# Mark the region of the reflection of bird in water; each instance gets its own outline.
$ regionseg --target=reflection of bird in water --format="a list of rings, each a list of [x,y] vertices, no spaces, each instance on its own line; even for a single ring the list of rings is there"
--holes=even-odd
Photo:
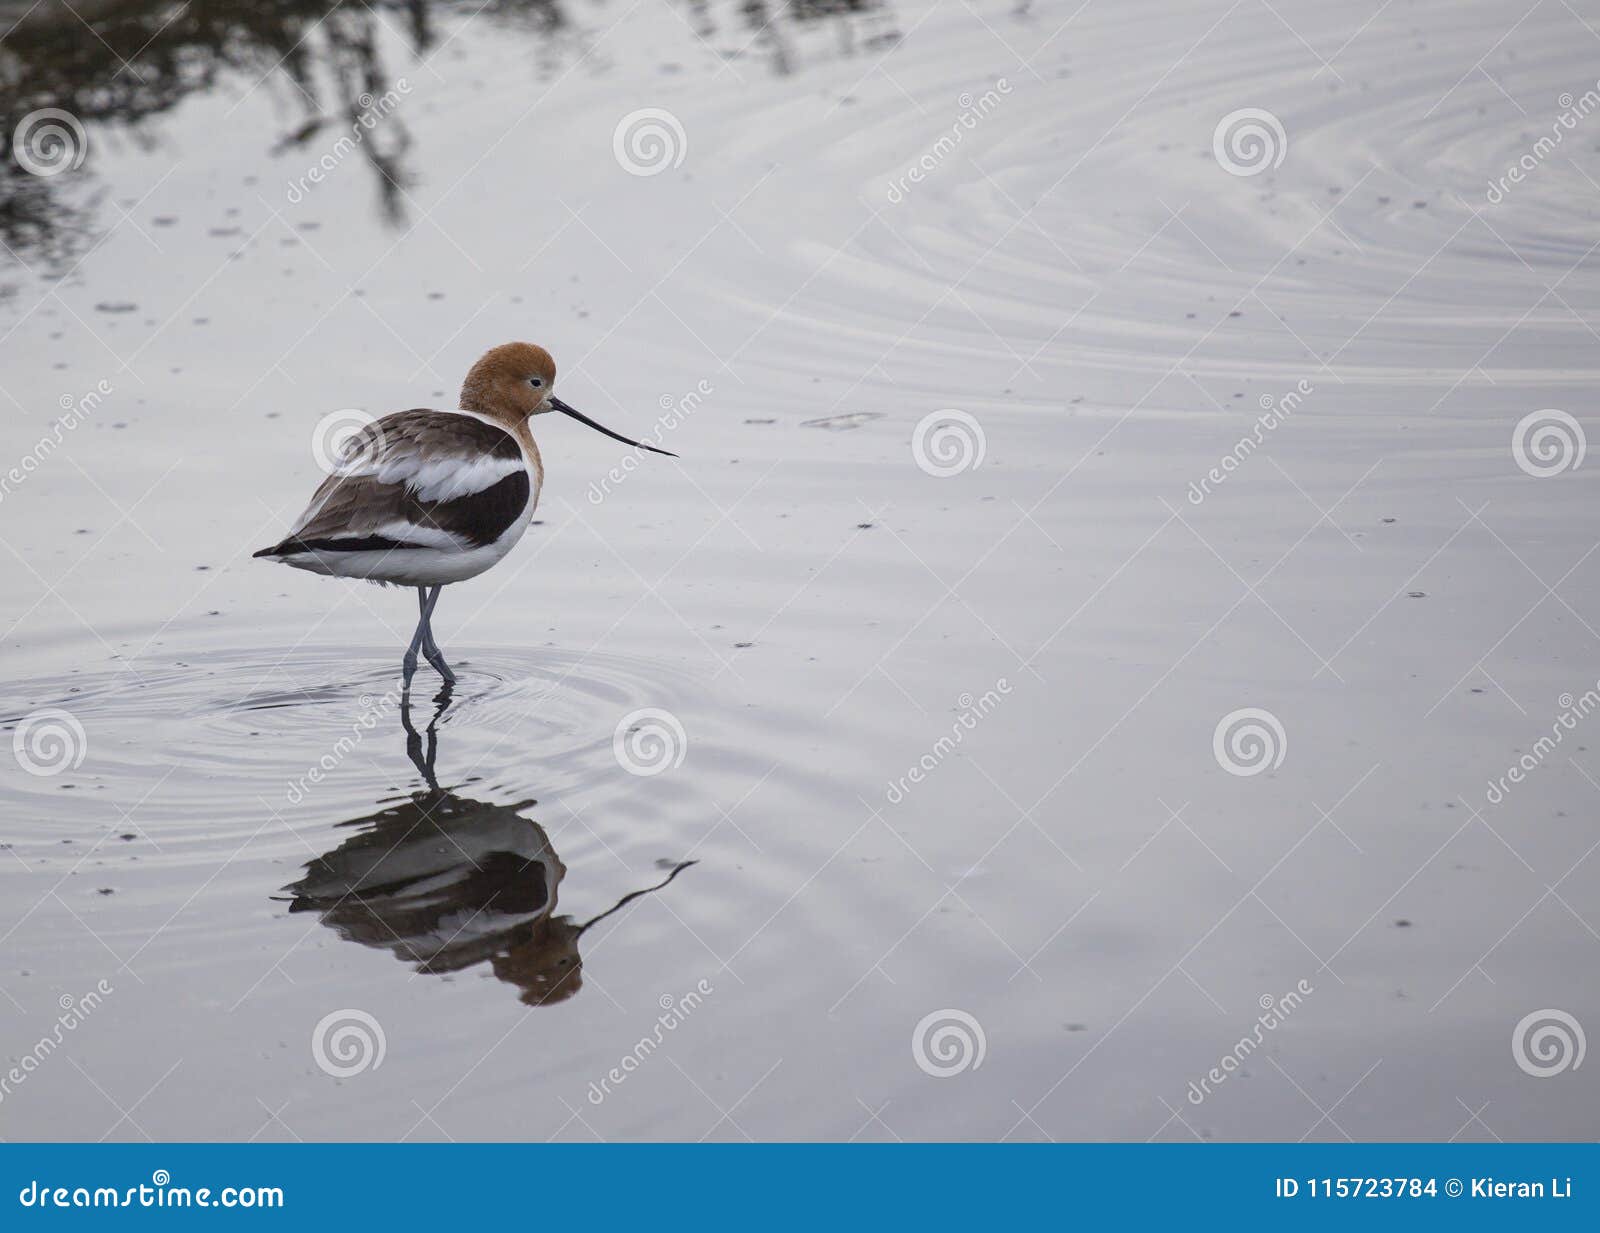
[[[427,729],[427,750],[402,705],[410,757],[424,776],[427,789],[370,815],[340,825],[357,831],[334,849],[308,864],[304,876],[287,888],[291,912],[314,911],[343,938],[388,951],[427,974],[453,973],[488,960],[495,975],[521,989],[521,1000],[529,1005],[555,1004],[574,995],[581,986],[580,938],[589,928],[638,897],[664,887],[693,861],[680,862],[659,884],[627,895],[611,908],[585,922],[555,914],[558,887],[566,871],[542,826],[520,814],[533,800],[502,806],[470,799],[439,787],[433,770],[437,749],[436,723],[449,701],[446,694]]]

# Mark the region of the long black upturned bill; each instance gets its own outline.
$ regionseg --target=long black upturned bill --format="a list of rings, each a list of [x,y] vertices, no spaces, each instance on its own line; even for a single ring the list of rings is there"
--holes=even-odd
[[[554,409],[579,421],[612,438],[638,448],[675,458],[676,454],[641,442],[635,441],[609,429],[552,395],[549,400]]]

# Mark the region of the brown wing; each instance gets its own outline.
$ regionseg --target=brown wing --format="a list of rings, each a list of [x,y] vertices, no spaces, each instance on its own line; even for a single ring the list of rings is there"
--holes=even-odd
[[[286,540],[255,555],[278,556],[307,551],[356,551],[410,547],[462,548],[495,541],[523,512],[530,495],[529,476],[521,448],[509,432],[471,416],[449,412],[419,409],[390,414],[366,426],[346,442],[337,471],[323,480]]]

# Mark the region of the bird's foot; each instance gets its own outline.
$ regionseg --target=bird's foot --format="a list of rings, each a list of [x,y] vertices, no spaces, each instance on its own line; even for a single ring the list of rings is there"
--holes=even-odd
[[[437,672],[446,686],[453,686],[458,680],[440,651],[436,647],[424,651],[428,662]]]

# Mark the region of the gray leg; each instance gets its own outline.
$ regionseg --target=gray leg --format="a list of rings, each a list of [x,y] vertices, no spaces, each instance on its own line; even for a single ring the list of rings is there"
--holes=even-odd
[[[417,666],[418,651],[422,648],[428,637],[427,618],[426,589],[418,586],[419,612],[419,621],[409,646],[403,657],[403,692],[408,692]]]
[[[428,662],[436,670],[447,685],[454,685],[456,678],[435,641],[431,628],[431,617],[442,589],[442,584],[433,588],[427,599],[422,619],[423,638],[422,651]]]

